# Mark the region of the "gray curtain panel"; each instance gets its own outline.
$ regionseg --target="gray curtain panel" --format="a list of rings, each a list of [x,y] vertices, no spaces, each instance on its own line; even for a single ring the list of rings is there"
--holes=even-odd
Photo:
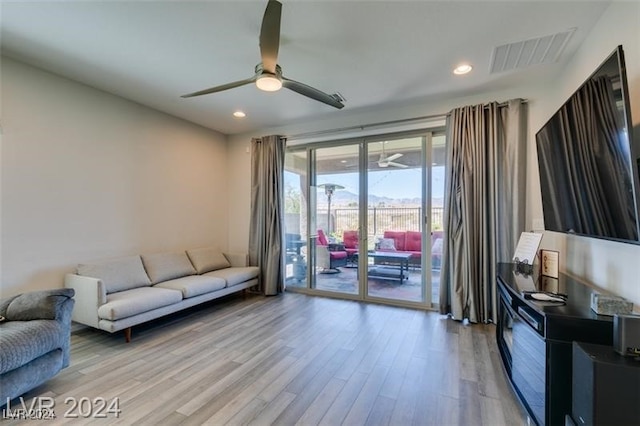
[[[284,290],[285,263],[282,255],[283,245],[283,237],[284,211],[283,200],[285,140],[279,136],[267,136],[251,140],[251,212],[249,246],[249,264],[260,268],[260,290],[266,295],[276,295]]]
[[[472,322],[483,322],[496,321],[496,262],[510,262],[521,231],[525,231],[526,129],[526,105],[520,98],[503,104],[494,103],[457,108],[450,112],[447,122],[448,141],[445,210],[445,238],[444,242],[440,298],[440,311],[444,314],[450,314],[457,320],[468,319]]]

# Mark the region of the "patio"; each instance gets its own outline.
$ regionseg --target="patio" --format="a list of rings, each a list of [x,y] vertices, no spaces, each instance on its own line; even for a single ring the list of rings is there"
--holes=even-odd
[[[408,278],[404,280],[402,284],[397,280],[376,278],[369,278],[368,283],[368,296],[416,302],[422,301],[421,281],[421,269],[413,267],[408,270]],[[319,273],[315,275],[316,283],[315,289],[350,294],[358,294],[358,288],[357,267],[339,267],[339,273]],[[440,270],[433,269],[431,275],[432,301],[437,303],[439,298]],[[306,280],[297,281],[292,277],[287,279],[287,286],[291,287],[306,288]],[[291,275],[288,270],[287,277]]]

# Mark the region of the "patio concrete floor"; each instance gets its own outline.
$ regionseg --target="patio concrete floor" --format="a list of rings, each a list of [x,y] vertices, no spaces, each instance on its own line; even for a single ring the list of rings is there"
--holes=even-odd
[[[368,296],[400,300],[410,301],[414,302],[423,300],[421,284],[421,272],[420,268],[410,268],[408,275],[408,279],[403,280],[402,284],[396,279],[369,278],[368,283]],[[340,267],[338,273],[318,273],[315,275],[316,283],[316,289],[349,294],[357,294],[358,279],[357,267]],[[432,270],[431,277],[432,301],[437,303],[439,298],[440,274],[440,270]],[[307,287],[306,279],[298,281],[292,277],[287,280],[287,286],[294,287]]]

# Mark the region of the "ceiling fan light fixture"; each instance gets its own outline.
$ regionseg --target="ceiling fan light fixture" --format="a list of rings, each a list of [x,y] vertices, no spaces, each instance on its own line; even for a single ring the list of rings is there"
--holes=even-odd
[[[276,76],[272,74],[264,73],[257,78],[255,83],[257,87],[261,90],[270,92],[279,91],[282,87],[282,81]]]

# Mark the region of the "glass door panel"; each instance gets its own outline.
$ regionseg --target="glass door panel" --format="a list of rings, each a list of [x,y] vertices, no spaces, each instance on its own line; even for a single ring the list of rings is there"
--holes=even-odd
[[[285,282],[287,286],[298,287],[307,287],[307,260],[309,256],[307,244],[308,236],[307,232],[308,206],[310,202],[308,195],[307,151],[298,151],[296,152],[288,152],[285,156],[284,190],[285,196],[284,204],[285,212],[285,249],[284,253],[285,259]]]
[[[313,149],[311,169],[313,170],[312,186],[317,204],[314,209],[316,224],[309,228],[309,233],[315,236],[314,241],[309,243],[315,250],[315,262],[311,277],[311,288],[324,291],[360,295],[357,271],[357,241],[359,198],[359,160],[360,144],[349,144],[338,146]]]
[[[438,304],[439,302],[441,268],[442,260],[442,251],[444,239],[444,212],[445,178],[446,138],[444,134],[437,134],[432,137],[431,150],[431,156],[430,178],[431,196],[430,203],[431,207],[428,222],[431,228],[430,279],[431,298],[432,304]]]
[[[424,148],[424,137],[413,137],[402,139],[368,142],[367,190],[368,198],[367,225],[368,233],[367,237],[368,243],[367,252],[362,254],[367,260],[365,265],[368,277],[366,288],[368,297],[398,300],[405,302],[423,302],[425,298],[423,272],[423,253],[421,248],[423,239],[424,177],[423,169],[425,161]]]

